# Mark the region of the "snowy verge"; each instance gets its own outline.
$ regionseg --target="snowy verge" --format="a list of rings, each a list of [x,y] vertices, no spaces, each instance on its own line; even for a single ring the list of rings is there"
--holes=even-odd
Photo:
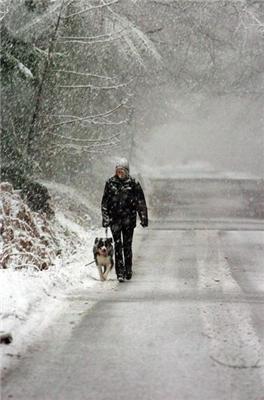
[[[0,270],[1,291],[0,296],[0,331],[12,333],[13,341],[10,345],[1,344],[1,368],[6,369],[14,359],[19,358],[29,345],[40,336],[47,327],[66,310],[69,305],[68,294],[74,291],[90,289],[97,285],[100,285],[97,270],[93,264],[86,266],[93,259],[92,252],[92,247],[96,231],[86,232],[79,227],[79,234],[82,238],[82,244],[77,247],[74,254],[67,258],[58,258],[55,265],[51,268],[47,270],[39,271],[30,268],[17,271],[10,269],[4,269]],[[71,221],[67,221],[68,226],[71,225]]]
[[[93,255],[92,250],[95,236],[102,235],[102,230],[85,229],[77,222],[65,215],[64,209],[57,212],[53,227],[61,249],[61,254],[56,257],[53,263],[49,268],[40,271],[30,265],[20,269],[12,267],[0,269],[0,333],[11,333],[13,341],[9,344],[0,343],[0,368],[5,371],[17,361],[29,346],[42,335],[46,328],[52,325],[56,319],[63,315],[70,305],[69,294],[92,289],[95,285],[102,286],[99,280],[97,269],[94,264],[86,265],[93,261]],[[76,211],[78,206],[76,201]]]

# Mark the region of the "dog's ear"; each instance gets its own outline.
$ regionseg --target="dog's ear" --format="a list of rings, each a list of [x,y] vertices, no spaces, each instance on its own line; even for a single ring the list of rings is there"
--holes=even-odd
[[[97,244],[99,242],[99,238],[97,237],[96,236],[94,244]]]
[[[113,239],[112,238],[108,238],[108,241],[111,245],[113,243]]]

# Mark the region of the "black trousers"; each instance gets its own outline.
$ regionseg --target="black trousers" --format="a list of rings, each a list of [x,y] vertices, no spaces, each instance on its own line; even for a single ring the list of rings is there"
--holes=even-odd
[[[134,227],[130,225],[119,223],[111,225],[112,236],[113,236],[115,247],[115,268],[117,276],[123,276],[128,273],[132,272],[132,244],[134,229]]]

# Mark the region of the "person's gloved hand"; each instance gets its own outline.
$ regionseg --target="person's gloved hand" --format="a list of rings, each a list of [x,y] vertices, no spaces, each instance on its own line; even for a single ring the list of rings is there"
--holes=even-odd
[[[105,217],[104,219],[103,217],[102,226],[105,228],[109,227],[110,223],[109,217]]]
[[[141,223],[140,223],[143,228],[148,226],[148,222],[144,220],[142,220]]]

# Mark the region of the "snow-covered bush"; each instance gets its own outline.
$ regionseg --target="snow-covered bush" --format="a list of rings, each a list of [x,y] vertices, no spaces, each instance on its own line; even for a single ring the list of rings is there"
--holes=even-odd
[[[7,182],[0,183],[0,223],[1,243],[0,268],[7,268],[11,267],[16,269],[30,266],[40,270],[46,269],[54,263],[56,256],[59,252],[58,239],[45,213],[33,212],[30,209],[24,202],[18,193],[14,192],[12,185]]]

